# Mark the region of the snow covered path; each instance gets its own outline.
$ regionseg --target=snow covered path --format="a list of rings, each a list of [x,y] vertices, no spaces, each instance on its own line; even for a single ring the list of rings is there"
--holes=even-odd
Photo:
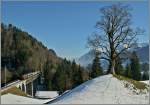
[[[125,88],[123,82],[117,79],[111,75],[105,75],[86,82],[75,88],[69,92],[56,99],[56,100],[51,103],[54,104],[148,104],[149,102],[149,93],[145,94],[143,94],[137,95],[132,93],[129,89]]]

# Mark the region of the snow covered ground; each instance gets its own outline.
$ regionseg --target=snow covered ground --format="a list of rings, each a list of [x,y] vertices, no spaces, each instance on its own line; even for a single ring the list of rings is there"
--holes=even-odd
[[[32,98],[20,96],[8,93],[9,94],[2,95],[1,98],[1,104],[43,104],[48,102],[54,99],[44,99],[46,100]]]
[[[147,81],[139,81],[142,82],[149,85],[149,80],[145,80]]]
[[[55,98],[59,96],[58,91],[36,91],[35,97],[43,99],[50,99]]]
[[[138,95],[136,94],[131,90],[125,87],[123,81],[121,81],[114,77],[110,74],[111,75],[107,75],[95,78],[96,79],[90,80],[88,81],[75,88],[67,93],[61,96],[55,100],[51,102],[48,103],[50,104],[148,104],[149,102],[149,92],[138,94]]]

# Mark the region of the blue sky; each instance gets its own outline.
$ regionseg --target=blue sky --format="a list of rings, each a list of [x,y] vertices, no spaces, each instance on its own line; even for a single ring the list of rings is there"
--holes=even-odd
[[[70,59],[79,57],[88,51],[89,49],[86,48],[86,40],[89,35],[91,35],[91,33],[95,31],[94,27],[97,21],[100,20],[100,14],[99,10],[101,7],[110,5],[117,2],[101,2],[103,1],[95,2],[36,2],[14,2],[16,1],[10,2],[6,1],[2,3],[2,21],[6,24],[10,23],[16,26],[29,33],[44,44],[46,46],[55,50],[58,55],[62,57],[66,57]],[[148,4],[145,0],[145,2],[123,2],[130,5],[133,9],[132,13],[133,17],[133,26],[137,26],[145,29],[146,31],[144,35],[138,37],[140,42],[148,42]]]

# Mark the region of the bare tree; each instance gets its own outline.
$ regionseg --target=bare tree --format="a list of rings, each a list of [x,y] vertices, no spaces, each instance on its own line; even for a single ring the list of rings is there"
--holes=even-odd
[[[130,6],[125,6],[119,3],[110,6],[104,7],[100,9],[101,15],[101,20],[96,23],[96,28],[98,29],[100,34],[96,33],[90,37],[88,37],[88,47],[95,49],[93,50],[100,49],[101,49],[102,53],[106,56],[99,58],[102,59],[108,60],[111,66],[110,72],[113,74],[115,74],[115,70],[114,69],[115,65],[115,61],[119,55],[123,53],[128,49],[134,46],[133,45],[133,44],[136,40],[136,36],[139,34],[144,33],[139,28],[135,29],[131,27],[131,8],[128,7]]]

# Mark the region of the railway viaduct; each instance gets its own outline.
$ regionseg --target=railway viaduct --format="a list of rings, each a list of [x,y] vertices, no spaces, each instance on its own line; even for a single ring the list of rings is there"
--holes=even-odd
[[[32,98],[35,94],[37,86],[38,81],[39,83],[40,75],[41,74],[38,70],[37,72],[33,72],[25,75],[27,77],[25,79],[21,80],[17,80],[13,82],[8,84],[2,88],[1,87],[1,92],[6,90],[10,88],[15,86],[16,87],[20,89],[26,93],[32,96]]]

